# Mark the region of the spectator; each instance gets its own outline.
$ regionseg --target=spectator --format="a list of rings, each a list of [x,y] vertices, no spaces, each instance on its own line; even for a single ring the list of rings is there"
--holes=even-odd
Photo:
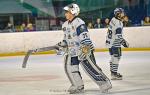
[[[129,16],[124,16],[123,23],[124,26],[126,27],[131,26],[131,22],[128,17]]]
[[[21,28],[21,32],[25,32],[27,28],[25,23],[22,23],[21,27],[19,28]]]
[[[89,22],[88,25],[88,29],[93,29],[93,25],[92,22]]]
[[[101,19],[99,18],[98,17],[94,26],[94,28],[102,28]]]
[[[33,31],[34,29],[33,24],[29,22],[27,25],[27,31]]]
[[[107,28],[109,24],[110,21],[107,17],[105,20],[104,27]]]
[[[13,32],[14,30],[13,29],[13,25],[9,22],[8,21],[7,27],[5,29],[9,31],[7,32]]]
[[[145,17],[142,25],[146,26],[150,25],[150,19],[147,15],[147,17]]]

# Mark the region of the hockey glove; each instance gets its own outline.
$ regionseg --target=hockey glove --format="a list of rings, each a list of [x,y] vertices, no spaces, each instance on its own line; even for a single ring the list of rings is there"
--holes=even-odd
[[[66,41],[64,40],[55,45],[59,47],[59,49],[57,51],[56,49],[57,55],[64,55],[66,52],[68,48],[66,47],[68,46]]]
[[[129,46],[129,43],[125,40],[123,39],[121,42],[122,45],[126,48],[130,47]]]
[[[57,46],[65,48],[66,46],[67,48],[67,42],[64,40],[60,42],[57,44]]]
[[[84,45],[80,47],[78,55],[79,60],[86,60],[86,56],[88,56],[91,52],[90,46],[89,46]]]

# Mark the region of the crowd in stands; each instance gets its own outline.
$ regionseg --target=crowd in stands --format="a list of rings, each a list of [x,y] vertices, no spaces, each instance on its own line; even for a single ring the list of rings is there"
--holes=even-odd
[[[13,27],[13,26],[9,21],[8,24],[6,28],[5,27],[6,32],[29,32],[34,31],[38,31],[40,30],[36,30],[36,25],[30,22],[28,23],[24,23],[24,22],[20,25]],[[100,19],[102,18],[97,18],[95,22],[94,21],[88,22],[87,23],[87,27],[90,29],[96,29],[103,28],[107,28],[111,19],[110,18]],[[125,16],[123,21],[124,27],[129,27],[134,26],[132,22],[129,18],[128,16]],[[142,20],[141,21],[140,26],[150,26],[150,17],[148,16],[147,16]],[[60,30],[60,28],[58,29],[55,28],[55,30]],[[61,25],[57,26],[60,27],[61,27]],[[50,30],[52,30],[51,28]]]
[[[150,24],[150,17],[146,16],[148,17],[143,18],[145,19],[141,21],[141,25],[145,26],[149,26]]]
[[[103,19],[97,18],[95,22],[91,22],[93,21],[87,23],[88,28],[90,29],[103,28],[107,28],[111,19],[107,18]],[[132,20],[130,20],[128,16],[125,16],[123,20],[124,27],[128,27],[135,26],[132,22]],[[142,20],[141,21],[140,26],[150,26],[150,17],[148,16],[147,16]]]
[[[7,31],[5,32],[25,32],[36,31],[35,26],[36,25],[34,25],[30,22],[26,24],[27,23],[21,23],[23,24],[13,27],[13,26],[9,21],[6,27],[3,31],[3,32]]]
[[[110,20],[109,18],[106,18],[102,20],[99,18],[97,18],[95,23],[90,22],[88,23],[88,27],[89,29],[98,28],[107,28],[109,24]]]

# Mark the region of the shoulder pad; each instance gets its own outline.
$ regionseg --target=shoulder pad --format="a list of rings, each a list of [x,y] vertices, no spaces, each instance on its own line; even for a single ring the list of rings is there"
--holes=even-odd
[[[77,17],[74,21],[74,23],[73,21],[74,25],[76,25],[77,28],[79,26],[86,23],[81,19]]]
[[[88,32],[87,26],[85,24],[81,24],[81,25],[77,27],[77,33],[78,37],[81,33],[85,32]]]

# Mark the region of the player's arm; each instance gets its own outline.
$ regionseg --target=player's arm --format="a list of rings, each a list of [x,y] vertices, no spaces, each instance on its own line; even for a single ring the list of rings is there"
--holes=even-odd
[[[111,20],[108,27],[106,40],[106,46],[109,46],[111,44],[110,41],[113,42],[114,42],[114,40],[112,36],[113,36],[113,31],[115,30],[113,30],[115,26],[113,22],[113,20]]]
[[[66,34],[64,33],[63,40],[57,43],[56,46],[60,47],[59,48],[57,51],[56,49],[57,55],[61,55],[65,53],[68,47],[66,36]],[[65,30],[67,28],[63,28],[63,25],[62,28],[64,32]]]
[[[63,55],[68,51],[66,51],[68,46],[66,40],[62,40],[62,41],[56,44],[57,47],[58,45],[58,49],[56,51],[58,56],[59,55]]]
[[[65,35],[66,27],[65,29],[64,25],[62,25],[62,29],[64,32],[63,40],[56,44],[56,45],[60,47],[65,48],[67,47],[67,40],[66,42],[67,38],[66,40],[66,33]]]
[[[122,34],[122,30],[119,26],[119,28],[116,28],[116,35],[118,39],[119,39],[121,44],[125,47],[128,48],[129,46],[128,42],[123,38]]]
[[[91,40],[90,39],[89,33],[86,25],[84,24],[80,25],[77,29],[77,34],[79,38],[81,46],[85,46],[89,48],[89,49],[93,49],[94,48]]]
[[[84,60],[86,57],[86,55],[90,54],[90,51],[94,49],[92,42],[90,39],[88,29],[87,31],[87,26],[84,24],[83,24],[78,27],[77,28],[77,35],[80,41],[80,47],[79,54],[78,55],[80,56],[78,56],[80,60]]]

